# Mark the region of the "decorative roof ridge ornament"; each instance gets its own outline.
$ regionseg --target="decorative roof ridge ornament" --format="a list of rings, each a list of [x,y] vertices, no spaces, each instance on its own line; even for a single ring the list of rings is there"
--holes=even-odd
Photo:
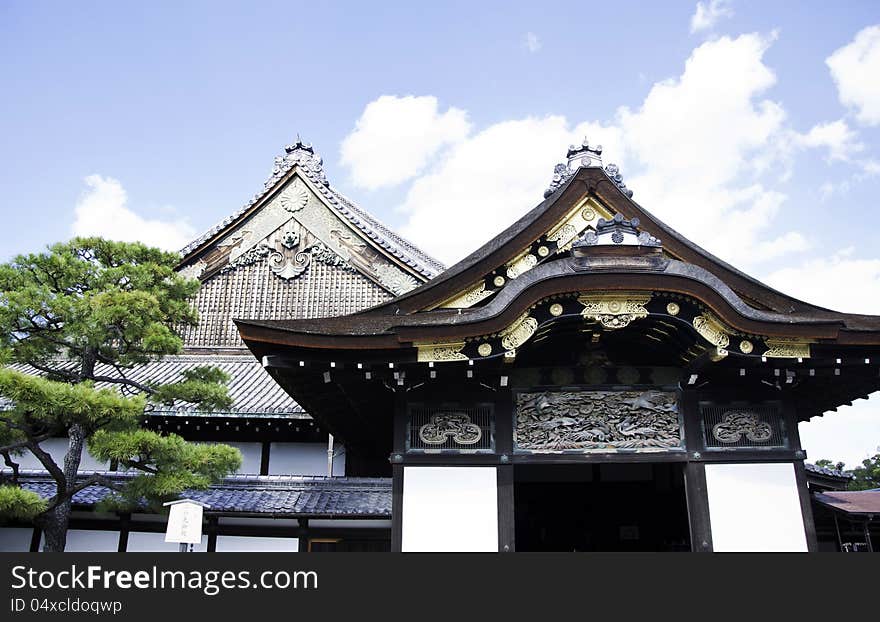
[[[315,152],[310,142],[304,142],[298,135],[295,143],[284,146],[285,154],[274,159],[274,166],[268,179],[264,185],[266,189],[270,188],[296,164],[303,168],[312,180],[326,187],[330,186],[323,169],[323,161],[320,155]]]
[[[238,210],[218,223],[180,250],[180,255],[185,258],[200,246],[224,230],[260,201],[297,165],[303,177],[313,184],[316,191],[351,223],[379,245],[426,279],[432,278],[445,269],[443,265],[388,228],[374,217],[331,187],[323,168],[323,160],[310,143],[303,141],[298,134],[296,141],[284,147],[284,154],[275,157],[273,169],[263,188]]]
[[[659,239],[653,236],[649,232],[637,230],[640,223],[638,217],[627,221],[622,214],[618,213],[610,220],[602,218],[598,220],[595,231],[587,230],[584,235],[573,244],[573,249],[589,246],[628,246],[661,247],[662,245]]]
[[[601,145],[591,146],[586,137],[580,145],[570,145],[566,155],[567,163],[557,163],[554,169],[550,185],[544,194],[544,198],[548,198],[569,180],[568,179],[581,167],[603,168],[602,155],[603,149]],[[627,197],[632,198],[634,192],[627,188],[619,171],[619,167],[614,164],[608,164],[604,169],[609,178],[614,182]]]
[[[633,191],[627,187],[619,170],[619,167],[615,164],[611,163],[606,166],[604,170],[608,176],[628,198],[632,198],[633,194]]]
[[[581,167],[602,167],[602,162],[601,157],[602,149],[601,145],[590,146],[588,139],[585,138],[580,146],[574,145],[570,145],[566,155],[567,163],[559,163],[555,165],[551,182],[543,197],[547,198],[555,192]]]

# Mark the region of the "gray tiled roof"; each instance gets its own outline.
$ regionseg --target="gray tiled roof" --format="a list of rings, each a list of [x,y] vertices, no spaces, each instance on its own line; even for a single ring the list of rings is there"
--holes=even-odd
[[[805,469],[809,472],[826,476],[831,477],[839,478],[847,480],[853,479],[853,475],[842,471],[809,463],[805,463]]]
[[[142,383],[166,383],[178,380],[182,371],[204,365],[216,366],[230,375],[229,392],[233,403],[228,413],[210,413],[218,415],[276,415],[307,417],[304,410],[273,380],[257,360],[249,352],[240,355],[230,354],[182,355],[168,356],[159,361],[138,366],[125,372],[127,378]],[[180,401],[171,407],[157,406],[150,411],[155,414],[198,414],[198,407]],[[99,364],[96,370],[98,375],[118,376],[118,372],[111,367]],[[25,364],[14,364],[11,368],[36,375],[41,373]],[[98,383],[98,387],[115,386],[110,383]]]
[[[324,173],[322,159],[313,149],[310,144],[298,140],[295,144],[285,147],[285,155],[276,157],[273,169],[262,190],[254,195],[250,201],[226,218],[212,227],[181,250],[180,255],[184,257],[231,225],[250,208],[264,198],[289,171],[297,165],[301,174],[308,178],[326,200],[338,210],[340,214],[366,235],[395,257],[425,277],[432,278],[444,269],[444,265],[429,256],[407,241],[341,194],[332,189]]]
[[[181,496],[207,504],[212,512],[298,517],[358,517],[391,518],[391,480],[383,478],[270,476],[248,476],[232,476],[205,491],[187,491]],[[47,499],[54,495],[55,485],[44,471],[23,471],[21,477],[22,487]],[[74,505],[92,507],[111,493],[105,486],[93,485],[74,495]],[[118,481],[126,481],[132,474],[105,472],[105,476]]]

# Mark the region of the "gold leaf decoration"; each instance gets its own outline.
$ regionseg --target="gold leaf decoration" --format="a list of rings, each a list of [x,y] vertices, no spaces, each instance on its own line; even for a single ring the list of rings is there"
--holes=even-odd
[[[580,315],[586,320],[592,320],[601,323],[604,328],[615,329],[626,327],[634,320],[643,318],[650,315],[645,306],[652,298],[652,292],[627,292],[604,292],[587,294],[579,296],[578,300],[584,307]]]

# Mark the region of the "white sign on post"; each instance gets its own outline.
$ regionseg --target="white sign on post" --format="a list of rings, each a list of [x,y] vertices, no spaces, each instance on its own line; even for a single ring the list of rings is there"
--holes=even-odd
[[[170,508],[165,538],[165,542],[188,544],[196,544],[201,543],[203,510],[207,506],[198,502],[187,499],[166,503]]]

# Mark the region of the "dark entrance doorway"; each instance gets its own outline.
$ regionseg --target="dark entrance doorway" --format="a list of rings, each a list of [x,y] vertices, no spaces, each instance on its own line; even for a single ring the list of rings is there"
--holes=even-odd
[[[682,465],[675,463],[613,463],[608,464],[550,465],[516,465],[514,478],[516,551],[690,551],[689,526]]]

